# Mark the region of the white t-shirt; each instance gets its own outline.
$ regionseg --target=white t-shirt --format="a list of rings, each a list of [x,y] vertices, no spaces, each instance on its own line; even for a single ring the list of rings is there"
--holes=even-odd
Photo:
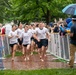
[[[44,28],[46,31],[49,36],[50,34],[48,28],[44,27]],[[46,34],[46,39],[48,39],[47,36]]]
[[[38,39],[46,39],[46,33],[48,33],[48,32],[47,28],[43,28],[43,29],[38,28],[37,27],[36,32]]]
[[[37,31],[38,27],[36,27],[35,29],[35,33]]]
[[[10,38],[10,44],[13,44],[18,42],[17,39],[19,39],[15,36],[17,36],[17,31],[10,31],[8,36],[12,36],[14,37]]]
[[[32,31],[33,33],[32,29],[29,29],[28,31],[30,35],[28,36],[31,38],[33,34]]]
[[[31,31],[29,31],[33,34],[31,35],[32,37],[35,32],[36,34],[36,30],[35,29],[31,29]]]
[[[23,42],[24,45],[29,44],[31,43],[31,39],[30,34],[31,34],[28,30],[27,32],[23,32],[22,34]]]
[[[19,38],[21,38],[23,30],[23,29],[18,28],[16,31],[17,31],[17,36],[18,34]]]

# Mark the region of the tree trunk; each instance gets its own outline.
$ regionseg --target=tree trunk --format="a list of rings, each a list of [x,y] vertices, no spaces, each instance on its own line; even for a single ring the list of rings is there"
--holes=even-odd
[[[47,9],[46,17],[46,21],[47,25],[49,24],[50,20],[50,10]],[[52,0],[47,0],[48,4],[50,4],[48,3]]]
[[[50,20],[50,12],[51,11],[47,10],[46,19],[47,26],[49,24]]]

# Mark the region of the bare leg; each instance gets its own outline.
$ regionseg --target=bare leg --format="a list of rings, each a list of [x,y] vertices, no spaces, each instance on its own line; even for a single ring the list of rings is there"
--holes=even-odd
[[[33,39],[31,42],[31,55],[33,55],[34,45]]]
[[[45,58],[46,56],[46,52],[47,48],[46,46],[44,50],[45,50],[44,53]]]
[[[44,61],[44,60],[45,48],[46,47],[42,46],[41,51],[41,56],[42,56],[41,60]]]
[[[22,52],[24,59],[26,55],[25,54],[25,47],[23,45]]]
[[[24,48],[24,56],[25,60],[24,58],[25,62],[27,59],[26,60],[27,54],[26,47],[22,47]]]
[[[38,53],[40,57],[41,58],[42,58],[41,53],[41,48],[38,48]]]
[[[30,51],[30,45],[27,45],[26,51],[27,53],[27,58],[29,61]]]
[[[12,55],[12,60],[14,60],[15,54],[16,48],[17,50],[17,45],[15,45],[13,46]]]

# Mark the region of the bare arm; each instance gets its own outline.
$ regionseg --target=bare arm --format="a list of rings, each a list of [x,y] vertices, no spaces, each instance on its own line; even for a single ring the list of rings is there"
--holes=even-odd
[[[37,36],[37,34],[33,34],[33,37],[39,42],[40,41]]]
[[[14,36],[8,36],[9,40],[10,39]]]

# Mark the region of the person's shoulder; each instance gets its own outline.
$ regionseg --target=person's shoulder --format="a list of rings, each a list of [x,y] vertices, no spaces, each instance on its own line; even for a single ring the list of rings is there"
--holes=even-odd
[[[35,28],[36,31],[40,29],[39,28]]]
[[[76,25],[73,24],[71,27],[71,29],[76,29]]]
[[[48,28],[44,27],[43,29],[46,31],[48,31]]]
[[[17,32],[19,29],[18,27]]]
[[[15,30],[15,33],[17,33],[17,30]]]
[[[43,29],[47,30],[49,28],[43,27]]]

